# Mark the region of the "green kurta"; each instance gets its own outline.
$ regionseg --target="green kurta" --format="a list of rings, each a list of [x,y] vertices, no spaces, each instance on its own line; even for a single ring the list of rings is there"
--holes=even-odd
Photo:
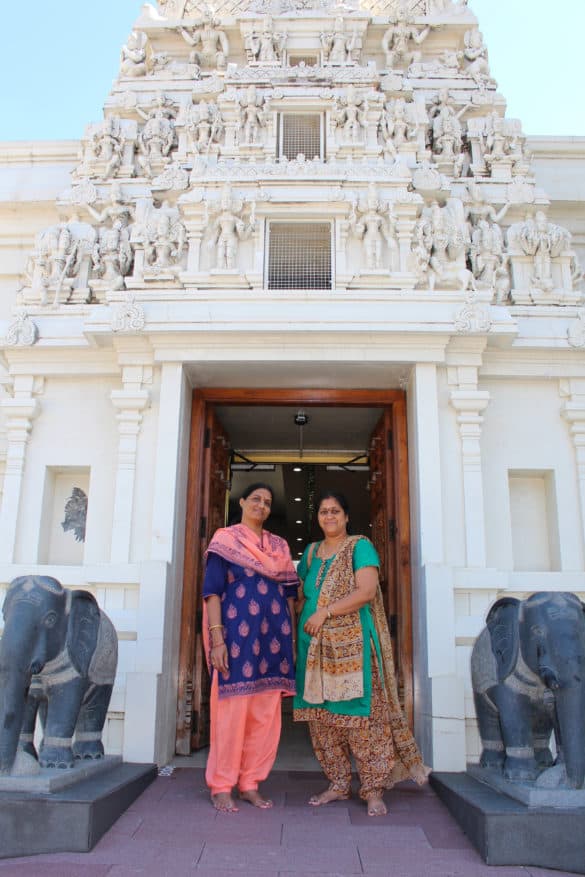
[[[296,687],[297,693],[294,698],[294,709],[325,709],[334,714],[366,717],[370,715],[372,683],[371,662],[371,649],[366,647],[363,651],[364,693],[362,697],[343,701],[326,701],[319,704],[307,703],[303,698],[307,654],[311,637],[304,630],[304,625],[308,618],[316,611],[319,594],[316,584],[318,577],[321,582],[325,579],[335,555],[323,561],[316,555],[320,543],[315,543],[310,569],[307,565],[309,545],[305,550],[297,570],[299,576],[303,582],[303,591],[305,602],[298,624],[296,676]],[[354,572],[364,567],[373,566],[379,568],[380,562],[376,550],[368,539],[360,539],[355,546],[352,559]],[[369,604],[359,610],[364,644],[373,642],[380,663],[380,647]],[[318,575],[324,563],[325,569],[322,576]]]

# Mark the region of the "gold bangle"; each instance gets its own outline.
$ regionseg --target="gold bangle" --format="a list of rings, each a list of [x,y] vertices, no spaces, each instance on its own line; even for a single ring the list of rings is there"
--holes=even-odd
[[[329,620],[333,617],[331,608],[327,607],[327,619]]]
[[[208,628],[210,632],[214,630],[215,629],[223,629],[224,625],[222,624],[215,624],[217,625],[212,625]]]

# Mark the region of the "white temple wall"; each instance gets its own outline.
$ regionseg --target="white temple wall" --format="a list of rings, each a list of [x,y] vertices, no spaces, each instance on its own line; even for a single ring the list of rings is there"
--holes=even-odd
[[[490,402],[485,412],[482,436],[482,457],[485,492],[488,567],[528,573],[583,570],[583,548],[580,530],[579,502],[576,488],[574,451],[567,426],[560,414],[561,400],[557,381],[482,381],[482,387],[490,391]],[[533,541],[534,563],[531,567],[524,543]],[[548,567],[543,563],[545,555],[539,538],[547,541]],[[544,503],[547,514],[544,520],[541,512]],[[530,522],[538,529],[531,533]]]

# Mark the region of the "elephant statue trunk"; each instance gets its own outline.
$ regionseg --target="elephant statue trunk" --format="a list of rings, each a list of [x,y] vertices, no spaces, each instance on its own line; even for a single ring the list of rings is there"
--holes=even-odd
[[[583,684],[580,683],[573,687],[562,687],[556,693],[556,710],[560,740],[560,746],[565,767],[568,788],[579,789],[584,788],[585,780],[585,743],[583,733],[579,734],[576,729],[585,729],[585,698],[583,690]]]
[[[22,576],[11,582],[3,607],[5,624],[0,646],[0,773],[11,773],[19,746],[36,760],[37,756],[33,743],[37,714],[42,718],[44,734],[38,756],[41,767],[72,767],[76,758],[101,758],[104,752],[101,739],[117,666],[117,637],[114,627],[90,593],[80,590],[65,590],[55,578],[41,576]]]

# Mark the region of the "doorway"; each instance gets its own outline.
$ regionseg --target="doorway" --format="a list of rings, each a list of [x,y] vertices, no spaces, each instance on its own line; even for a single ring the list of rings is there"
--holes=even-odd
[[[237,500],[248,483],[265,480],[274,490],[275,500],[268,528],[288,540],[293,558],[298,560],[307,544],[319,538],[315,505],[321,490],[332,489],[345,493],[350,503],[352,531],[371,536],[381,559],[380,580],[393,641],[399,687],[406,714],[412,725],[412,630],[405,396],[402,391],[362,390],[353,391],[216,389],[195,391],[193,398],[187,505],[185,564],[181,629],[176,754],[186,755],[208,742],[209,679],[204,658],[201,630],[202,613],[201,594],[205,550],[214,530],[229,523],[237,510]]]

